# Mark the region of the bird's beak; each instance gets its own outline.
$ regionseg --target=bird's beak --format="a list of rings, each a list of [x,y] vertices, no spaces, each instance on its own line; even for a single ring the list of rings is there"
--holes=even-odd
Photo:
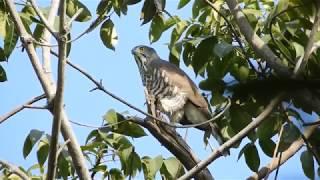
[[[134,47],[131,51],[131,53],[135,56],[137,56],[139,53],[139,51],[137,47]]]

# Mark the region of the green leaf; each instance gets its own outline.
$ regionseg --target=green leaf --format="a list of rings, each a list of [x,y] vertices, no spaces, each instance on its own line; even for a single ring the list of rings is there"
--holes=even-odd
[[[248,77],[250,72],[248,67],[246,66],[240,66],[239,69],[239,80],[242,82],[246,81]]]
[[[218,43],[214,46],[214,52],[218,57],[222,58],[228,54],[233,50],[233,46],[230,44],[223,41]]]
[[[7,78],[6,73],[4,69],[0,64],[0,82],[3,82],[7,80]]]
[[[92,15],[91,14],[88,8],[83,4],[80,1],[76,0],[67,0],[67,15],[71,18],[78,10],[82,8],[83,9],[81,13],[79,14],[75,20],[75,21],[84,22],[90,20]]]
[[[255,172],[257,172],[259,168],[260,164],[260,159],[257,149],[255,145],[250,143],[250,145],[246,146],[246,150],[245,148],[244,153],[246,163],[251,170]]]
[[[183,174],[184,174],[184,169],[182,164],[181,164],[179,160],[174,157],[170,157],[170,158],[164,160],[163,163],[163,164],[160,170],[160,171],[163,176],[164,174],[167,179],[176,179]]]
[[[302,57],[304,54],[304,47],[302,45],[295,42],[292,43],[292,44],[295,49],[296,53],[296,59],[298,57]]]
[[[13,22],[8,21],[6,25],[6,34],[4,40],[4,52],[6,57],[9,58],[9,57],[14,49],[18,40],[18,36],[15,29],[15,24],[14,26]]]
[[[8,15],[7,14],[5,11],[4,5],[1,2],[0,7],[1,7],[0,10],[0,36],[4,38],[6,35],[6,27]]]
[[[187,5],[190,1],[191,0],[180,0],[178,5],[178,9],[180,9]]]
[[[124,175],[129,176],[127,175],[135,176],[138,170],[139,171],[140,171],[142,167],[141,161],[139,155],[135,152],[133,147],[131,145],[131,147],[124,149],[118,151],[118,154],[120,158],[122,166],[122,170],[124,171]]]
[[[308,151],[305,151],[301,153],[300,159],[302,167],[304,173],[308,178],[313,179],[315,178],[315,175],[314,162],[312,153]]]
[[[186,21],[181,21],[177,19],[178,23],[177,21],[176,25],[171,34],[171,37],[169,47],[170,53],[169,57],[169,61],[177,65],[179,65],[179,61],[182,48],[182,43],[178,42],[177,44],[177,42],[180,38],[182,34],[186,29],[188,25],[188,22]]]
[[[151,180],[155,179],[155,176],[157,172],[158,172],[161,167],[163,163],[163,159],[161,155],[158,156],[152,159],[150,157],[146,157],[146,156],[142,158],[142,165],[145,179],[147,180]]]
[[[113,168],[109,170],[109,175],[111,176],[108,176],[112,179],[110,180],[124,180],[125,178],[120,170],[116,168]]]
[[[163,14],[157,14],[153,19],[150,26],[149,35],[149,39],[151,43],[156,42],[161,36],[163,32],[164,26],[164,19],[162,15]]]
[[[280,115],[272,115],[272,116],[267,119],[268,120],[263,121],[259,127],[257,129],[257,134],[259,139],[269,139],[275,135],[280,129],[282,124],[281,123]]]
[[[268,156],[272,158],[273,156],[273,155],[275,148],[276,144],[270,139],[259,139],[259,144],[263,152]]]
[[[98,5],[96,11],[97,14],[101,16],[107,14],[108,14],[112,7],[112,2],[109,0],[101,0]]]
[[[206,4],[204,0],[198,0],[194,1],[194,3],[192,7],[192,17],[195,18],[199,15],[201,9],[207,6],[206,5]]]
[[[142,137],[147,135],[142,128],[138,125],[132,122],[127,119],[122,115],[118,113],[116,113],[113,109],[109,110],[103,118],[109,123],[106,125],[112,125],[111,127],[111,131],[114,132],[128,136],[136,138]]]
[[[142,25],[147,23],[152,20],[152,19],[156,13],[156,9],[157,10],[153,0],[145,0],[141,11],[140,19],[143,20]]]
[[[138,3],[142,0],[124,0],[124,3],[128,5],[133,5]]]
[[[286,150],[290,145],[300,137],[300,131],[293,123],[289,123],[284,125],[283,131],[280,144],[279,145],[279,151],[282,152]]]
[[[108,48],[112,50],[115,50],[115,45],[117,44],[118,38],[116,30],[112,21],[113,20],[107,19],[101,26],[100,33],[100,37],[104,45]]]
[[[198,74],[200,73],[203,68],[205,68],[205,66],[213,57],[213,51],[214,47],[217,42],[217,38],[215,37],[210,37],[201,41],[199,45],[197,47],[194,54],[192,61],[192,65],[195,73]]]
[[[26,138],[26,139],[24,143],[23,150],[23,155],[25,159],[28,156],[32,149],[35,144],[36,143],[38,142],[44,133],[43,131],[39,131],[39,130],[34,129],[32,130],[31,130],[27,137]]]
[[[244,108],[239,105],[238,105],[235,104],[230,107],[230,114],[231,118],[230,125],[235,132],[237,133],[240,131],[249,124],[252,120],[252,116],[247,112],[245,108]],[[249,133],[248,136],[252,136],[252,133]]]
[[[37,156],[38,161],[40,166],[42,167],[44,164],[48,156],[49,150],[49,140],[46,138],[44,138],[40,140],[38,145]]]

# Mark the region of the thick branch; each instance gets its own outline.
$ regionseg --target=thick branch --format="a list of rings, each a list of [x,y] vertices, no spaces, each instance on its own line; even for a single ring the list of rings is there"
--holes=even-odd
[[[280,158],[280,163],[270,163],[266,166],[261,168],[258,172],[259,173],[253,173],[255,174],[251,176],[247,179],[261,179],[265,177],[268,173],[270,173],[276,169],[277,167],[282,165],[298,151],[300,150],[304,143],[304,142],[303,138],[299,138],[299,139],[292,143],[288,149],[282,153],[281,160]],[[309,138],[314,130],[318,127],[316,126],[311,126],[307,128],[306,128],[304,132],[304,136],[307,138]],[[273,160],[277,162],[279,161],[279,157],[278,157]]]
[[[28,180],[32,178],[29,178],[27,174],[26,174],[16,166],[3,160],[0,160],[0,164],[6,167],[7,168],[13,173],[17,175],[22,179],[24,180]]]
[[[0,124],[7,120],[8,119],[12,116],[18,113],[25,108],[26,108],[26,105],[30,105],[45,98],[45,95],[44,94],[36,97],[35,97],[21,105],[15,108],[6,114],[1,117],[0,118]]]
[[[264,111],[255,118],[252,119],[254,120],[243,129],[229,140],[227,141],[211,154],[210,153],[209,157],[199,163],[181,177],[180,176],[179,180],[185,180],[190,179],[216,159],[223,155],[222,152],[224,152],[229,149],[235,144],[242,139],[251,131],[261,124],[264,119],[268,116],[281,100],[284,96],[284,93],[281,93],[274,98],[273,98]]]
[[[60,19],[59,36],[58,42],[59,48],[58,46],[59,51],[58,72],[57,86],[56,91],[56,95],[54,101],[54,116],[53,120],[51,137],[50,146],[50,151],[48,161],[48,169],[47,180],[51,180],[55,179],[56,174],[57,162],[58,158],[57,154],[58,146],[59,135],[61,127],[63,104],[65,77],[66,54],[66,48],[67,32],[65,24],[66,14],[66,0],[61,0],[59,8]]]
[[[163,145],[174,155],[178,158],[180,162],[184,165],[186,169],[190,170],[191,168],[195,167],[200,160],[196,157],[188,145],[183,139],[173,128],[160,124],[157,123],[157,122],[147,118],[145,119],[134,118],[132,121],[139,124],[144,127]],[[210,172],[207,168],[203,168],[201,172],[195,176],[195,178],[201,180],[205,179],[208,180],[213,179],[213,178]]]

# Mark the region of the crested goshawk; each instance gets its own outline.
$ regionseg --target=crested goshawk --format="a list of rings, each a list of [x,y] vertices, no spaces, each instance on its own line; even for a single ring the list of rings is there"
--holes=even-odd
[[[153,96],[157,110],[167,115],[172,123],[189,124],[198,124],[207,121],[213,117],[210,115],[208,104],[194,83],[187,75],[187,74],[176,66],[160,58],[154,49],[147,46],[140,45],[142,46],[137,46],[132,49],[132,53],[138,66],[143,84],[146,89],[147,96]],[[197,128],[213,135],[221,145],[224,141],[224,140],[216,123],[210,122],[196,127]]]

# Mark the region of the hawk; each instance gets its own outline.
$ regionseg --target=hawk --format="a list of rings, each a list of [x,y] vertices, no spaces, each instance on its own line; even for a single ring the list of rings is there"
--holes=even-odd
[[[204,98],[200,93],[197,87],[187,74],[176,66],[160,58],[154,49],[147,46],[141,45],[133,48],[132,52],[138,67],[141,77],[144,88],[145,87],[147,95],[154,98],[157,109],[168,116],[171,123],[179,123],[184,125],[189,124],[198,124],[207,121],[212,118],[208,104]],[[196,128],[210,133],[215,137],[219,144],[224,144],[224,139],[216,123],[210,122],[196,127]]]

